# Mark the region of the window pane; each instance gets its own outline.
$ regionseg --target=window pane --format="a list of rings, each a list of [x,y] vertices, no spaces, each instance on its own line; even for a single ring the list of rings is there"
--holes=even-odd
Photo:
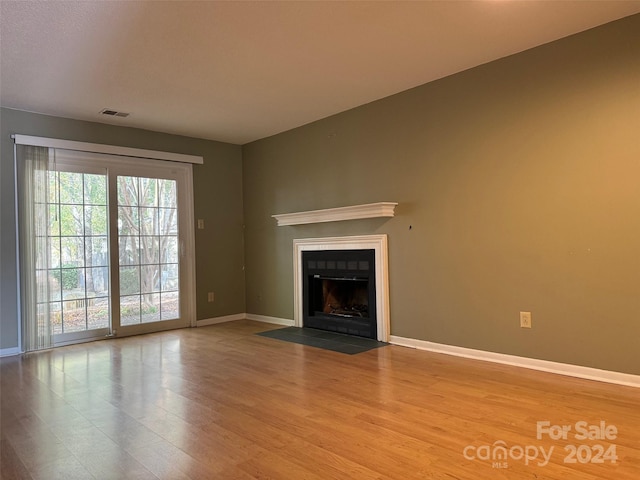
[[[84,266],[84,237],[61,237],[61,257],[62,267],[80,267]]]
[[[84,214],[82,206],[76,205],[60,205],[60,214],[61,236],[75,236],[84,235]]]
[[[119,176],[117,180],[118,206],[136,206],[139,204],[138,199],[138,181],[137,177]]]
[[[158,180],[159,198],[159,207],[171,207],[175,208],[177,206],[176,197],[176,182],[173,180]]]
[[[56,204],[54,205],[49,205],[49,215],[48,224],[49,228],[48,230],[50,236],[60,236],[60,227],[58,205]]]
[[[141,300],[140,295],[134,295],[132,296],[121,296],[120,301],[121,325],[132,325],[140,323],[140,302]]]
[[[139,211],[138,207],[125,206],[118,208],[118,233],[121,235],[139,235]]]
[[[87,314],[87,320],[89,329],[108,328],[109,326],[109,306],[108,297],[97,297],[88,299]]]
[[[178,242],[177,237],[165,236],[167,237],[161,237],[160,253],[161,257],[161,263],[178,263]]]
[[[85,204],[92,205],[107,205],[106,192],[106,175],[84,174],[84,196]]]
[[[135,236],[120,236],[119,239],[119,265],[137,265],[140,263],[139,256],[139,248],[138,243],[139,237]]]
[[[160,267],[157,265],[149,265],[147,266],[142,266],[140,271],[141,273],[141,292],[144,293],[159,292],[159,285]]]
[[[85,222],[85,235],[89,236],[96,235],[107,235],[107,206],[85,206],[84,210]]]
[[[86,269],[86,289],[88,297],[97,296],[103,296],[108,295],[109,287],[109,271],[108,267],[95,267]]]
[[[158,321],[160,320],[160,295],[156,293],[154,294],[146,294],[142,296],[141,317],[141,321],[144,323]]]
[[[159,237],[140,237],[141,246],[140,253],[140,264],[159,264]]]
[[[178,290],[178,264],[164,264],[160,267],[162,268],[161,275],[161,290],[164,292],[170,291],[174,291]]]
[[[48,171],[49,185],[49,198],[48,202],[52,204],[59,203],[59,188],[58,190],[59,185],[58,180],[59,174],[55,171]]]
[[[140,208],[140,229],[142,235],[158,235],[158,208]]]
[[[61,302],[50,302],[49,305],[49,311],[50,319],[52,326],[54,334],[62,334],[62,306]]]
[[[129,267],[120,267],[120,295],[127,295],[140,293],[140,267],[136,266]]]
[[[155,207],[158,205],[157,192],[157,180],[152,178],[139,178],[139,185],[140,205],[148,207]]]
[[[86,299],[81,297],[77,298],[69,299],[65,295],[65,299],[62,303],[63,315],[63,332],[65,333],[83,331],[87,329],[86,307]]]
[[[49,246],[49,256],[50,254],[49,263],[49,267],[54,268],[60,267],[60,263],[61,257],[60,243],[61,239],[58,237],[51,237],[48,242]]]
[[[161,320],[167,320],[179,318],[179,292],[172,292],[170,293],[161,293]]]
[[[59,172],[60,196],[60,203],[65,204],[83,204],[83,174],[70,172]]]
[[[109,262],[108,253],[108,238],[105,236],[95,236],[91,237],[85,237],[86,266],[108,266]]]
[[[53,269],[48,271],[49,291],[49,301],[60,301],[61,299],[62,288],[61,287],[61,271],[58,269]]]
[[[178,231],[177,224],[177,209],[167,209],[163,208],[159,210],[159,222],[160,234],[165,235],[177,235]]]

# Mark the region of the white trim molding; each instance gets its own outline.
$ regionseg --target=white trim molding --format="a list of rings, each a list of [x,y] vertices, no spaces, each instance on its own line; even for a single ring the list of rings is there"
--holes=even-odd
[[[379,202],[375,203],[350,206],[308,211],[271,215],[277,222],[277,226],[285,226],[348,220],[385,217],[393,217],[395,213],[395,208],[398,204],[394,202]]]
[[[352,236],[319,238],[293,239],[294,289],[294,326],[303,327],[303,303],[302,298],[303,294],[302,251],[373,249],[375,258],[376,315],[377,319],[377,340],[387,342],[389,338],[390,324],[389,290],[388,269],[388,243],[386,234],[376,235]]]
[[[256,314],[246,313],[239,313],[230,315],[210,318],[196,321],[196,327],[200,327],[240,320],[251,320],[266,323],[288,326],[294,326],[294,321],[290,319],[287,319]]]
[[[516,356],[436,343],[432,342],[391,335],[388,341],[393,344],[432,352],[519,367],[551,373],[632,387],[640,388],[640,375],[636,375],[562,363]]]
[[[288,326],[294,326],[294,320],[286,319],[281,318],[248,313],[245,318],[249,320],[258,321],[260,322],[274,324]]]
[[[247,318],[247,314],[243,313],[239,313],[241,314],[236,314],[217,317],[206,319],[198,320],[194,323],[196,327],[202,327],[217,324],[224,323],[232,321],[243,320]]]
[[[185,163],[200,164],[204,163],[203,157],[176,153],[126,147],[65,140],[16,134],[11,136],[17,145],[25,145],[38,146],[68,150],[115,155],[121,156],[162,160]]]
[[[22,353],[21,349],[18,347],[14,347],[10,348],[0,349],[0,357],[14,356]]]

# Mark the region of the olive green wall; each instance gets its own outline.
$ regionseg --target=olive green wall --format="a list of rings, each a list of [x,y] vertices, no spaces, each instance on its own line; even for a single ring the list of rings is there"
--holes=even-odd
[[[640,79],[640,14],[457,74],[243,147],[243,159],[247,312],[293,319],[292,239],[297,238],[382,233],[389,235],[391,327],[393,335],[483,350],[630,373],[640,373]],[[376,202],[399,201],[395,218],[276,228],[272,214]],[[519,328],[519,311],[532,311],[532,330]]]
[[[197,319],[203,319],[245,312],[244,285],[242,179],[241,146],[166,134],[143,130],[60,118],[23,112],[3,108],[0,112],[0,181],[1,267],[0,350],[17,347],[17,336],[15,220],[13,157],[13,144],[9,136],[14,133],[173,152],[204,156],[204,165],[193,165],[195,218],[205,219],[205,230],[195,230],[196,248]],[[215,303],[207,303],[208,291],[215,292]]]

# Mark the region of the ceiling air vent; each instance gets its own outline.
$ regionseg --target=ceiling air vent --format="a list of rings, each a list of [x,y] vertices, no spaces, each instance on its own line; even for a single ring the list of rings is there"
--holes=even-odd
[[[117,110],[107,109],[106,108],[102,110],[101,109],[100,114],[101,114],[109,116],[122,117],[127,117],[131,114],[130,113],[115,111]]]

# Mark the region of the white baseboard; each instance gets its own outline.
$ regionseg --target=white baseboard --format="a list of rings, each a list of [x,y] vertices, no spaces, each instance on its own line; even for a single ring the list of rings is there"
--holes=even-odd
[[[225,316],[215,317],[207,319],[197,320],[196,323],[196,327],[200,327],[222,323],[233,321],[246,319],[247,317],[245,313],[241,313],[237,314],[229,315]]]
[[[261,322],[281,325],[288,326],[294,326],[294,319],[285,319],[277,317],[273,317],[255,314],[251,314],[247,313],[245,319],[252,320]]]
[[[196,321],[196,327],[200,327],[233,321],[246,319],[266,323],[290,326],[294,326],[294,320],[255,314],[244,313],[236,314],[206,319]]]
[[[438,353],[520,367],[568,376],[640,388],[640,375],[629,374],[549,361],[472,349],[391,335],[389,341],[393,344]]]
[[[18,347],[14,347],[10,348],[0,349],[0,357],[11,356],[17,355],[21,353],[21,349]]]

